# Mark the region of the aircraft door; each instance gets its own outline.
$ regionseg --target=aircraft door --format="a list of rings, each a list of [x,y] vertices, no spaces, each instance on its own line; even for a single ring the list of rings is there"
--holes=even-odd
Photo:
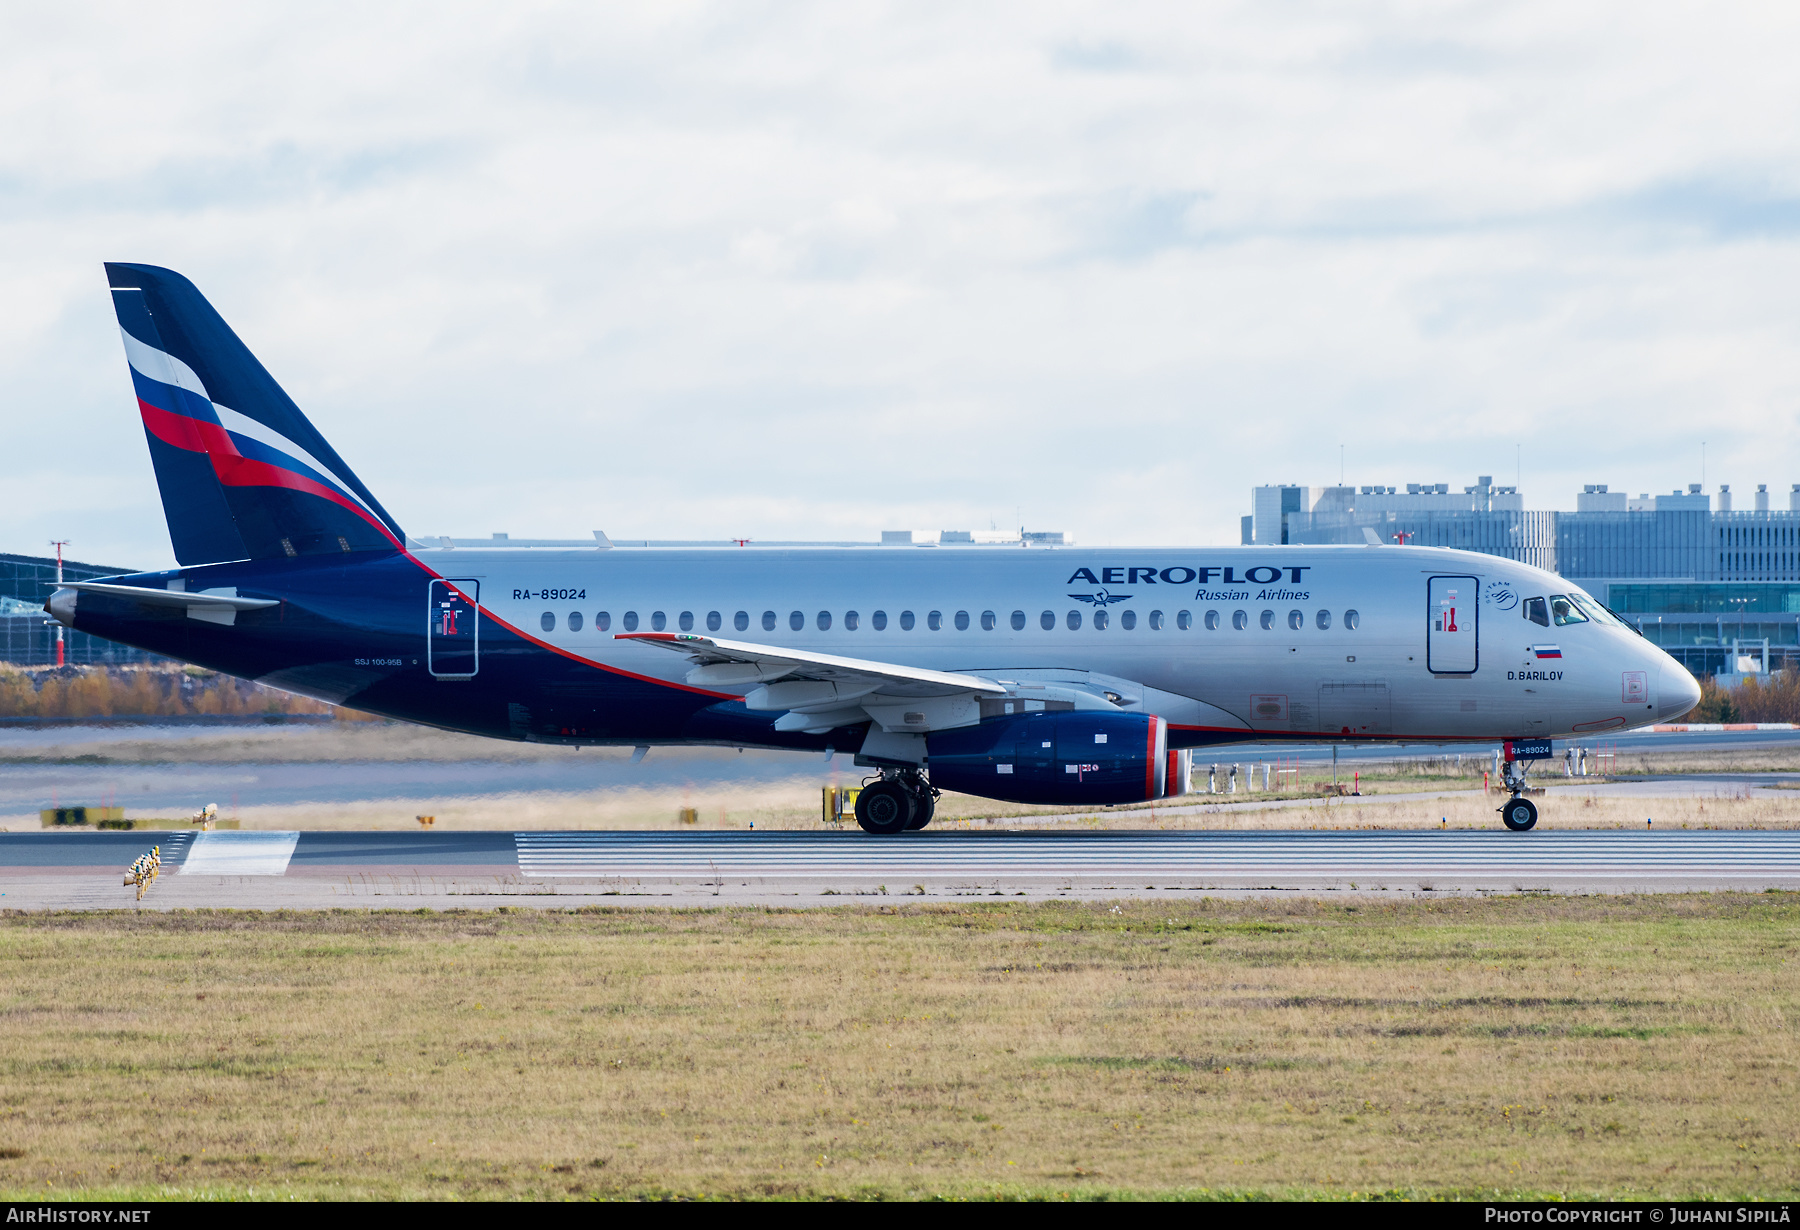
[[[433,580],[428,587],[428,632],[427,665],[430,674],[441,679],[469,679],[477,674],[479,662],[479,581],[471,579]]]
[[[1470,576],[1435,576],[1428,579],[1427,668],[1433,673],[1471,674],[1478,670],[1478,612],[1480,588],[1478,578]]]

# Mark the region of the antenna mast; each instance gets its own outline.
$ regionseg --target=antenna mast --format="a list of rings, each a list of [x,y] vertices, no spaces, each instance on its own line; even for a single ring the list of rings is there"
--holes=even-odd
[[[61,623],[56,623],[55,663],[58,668],[65,664],[65,650],[64,629]],[[60,587],[63,581],[63,549],[71,540],[52,540],[51,544],[56,548],[56,584]]]

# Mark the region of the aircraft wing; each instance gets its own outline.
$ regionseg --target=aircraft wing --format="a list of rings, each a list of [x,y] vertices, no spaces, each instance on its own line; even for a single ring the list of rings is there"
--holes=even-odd
[[[686,633],[622,633],[613,639],[629,640],[687,655],[696,663],[686,680],[695,686],[771,683],[781,680],[820,681],[864,689],[861,693],[919,697],[967,693],[1002,695],[1008,688],[995,681],[977,676],[769,646]]]
[[[682,633],[626,633],[615,637],[682,654],[694,662],[685,679],[700,688],[752,685],[742,699],[747,708],[758,711],[786,711],[774,722],[777,731],[823,732],[872,721],[885,732],[915,735],[935,730],[975,724],[981,717],[981,698],[1003,695],[1009,690],[999,682],[982,677]]]

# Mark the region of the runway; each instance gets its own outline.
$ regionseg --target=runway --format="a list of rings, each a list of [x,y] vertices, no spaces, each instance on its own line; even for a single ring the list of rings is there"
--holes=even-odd
[[[0,834],[0,908],[135,908],[131,890],[118,888],[123,866],[160,840],[164,872],[143,903],[145,907],[311,908],[356,905],[474,905],[829,903],[839,897],[1112,897],[1174,892],[1434,893],[1759,891],[1800,889],[1800,831],[1301,832],[1170,831],[919,833],[879,839],[852,832],[361,832],[53,833]]]

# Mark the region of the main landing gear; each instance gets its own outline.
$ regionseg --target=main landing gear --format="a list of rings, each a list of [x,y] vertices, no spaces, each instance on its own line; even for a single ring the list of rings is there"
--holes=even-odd
[[[859,826],[867,832],[884,835],[923,828],[931,821],[938,793],[917,769],[883,769],[881,779],[864,787],[856,798],[855,813]]]
[[[1502,781],[1511,796],[1499,810],[1504,825],[1511,831],[1522,832],[1532,829],[1538,821],[1538,812],[1534,803],[1523,795],[1526,785],[1527,762],[1509,761],[1504,762]]]

